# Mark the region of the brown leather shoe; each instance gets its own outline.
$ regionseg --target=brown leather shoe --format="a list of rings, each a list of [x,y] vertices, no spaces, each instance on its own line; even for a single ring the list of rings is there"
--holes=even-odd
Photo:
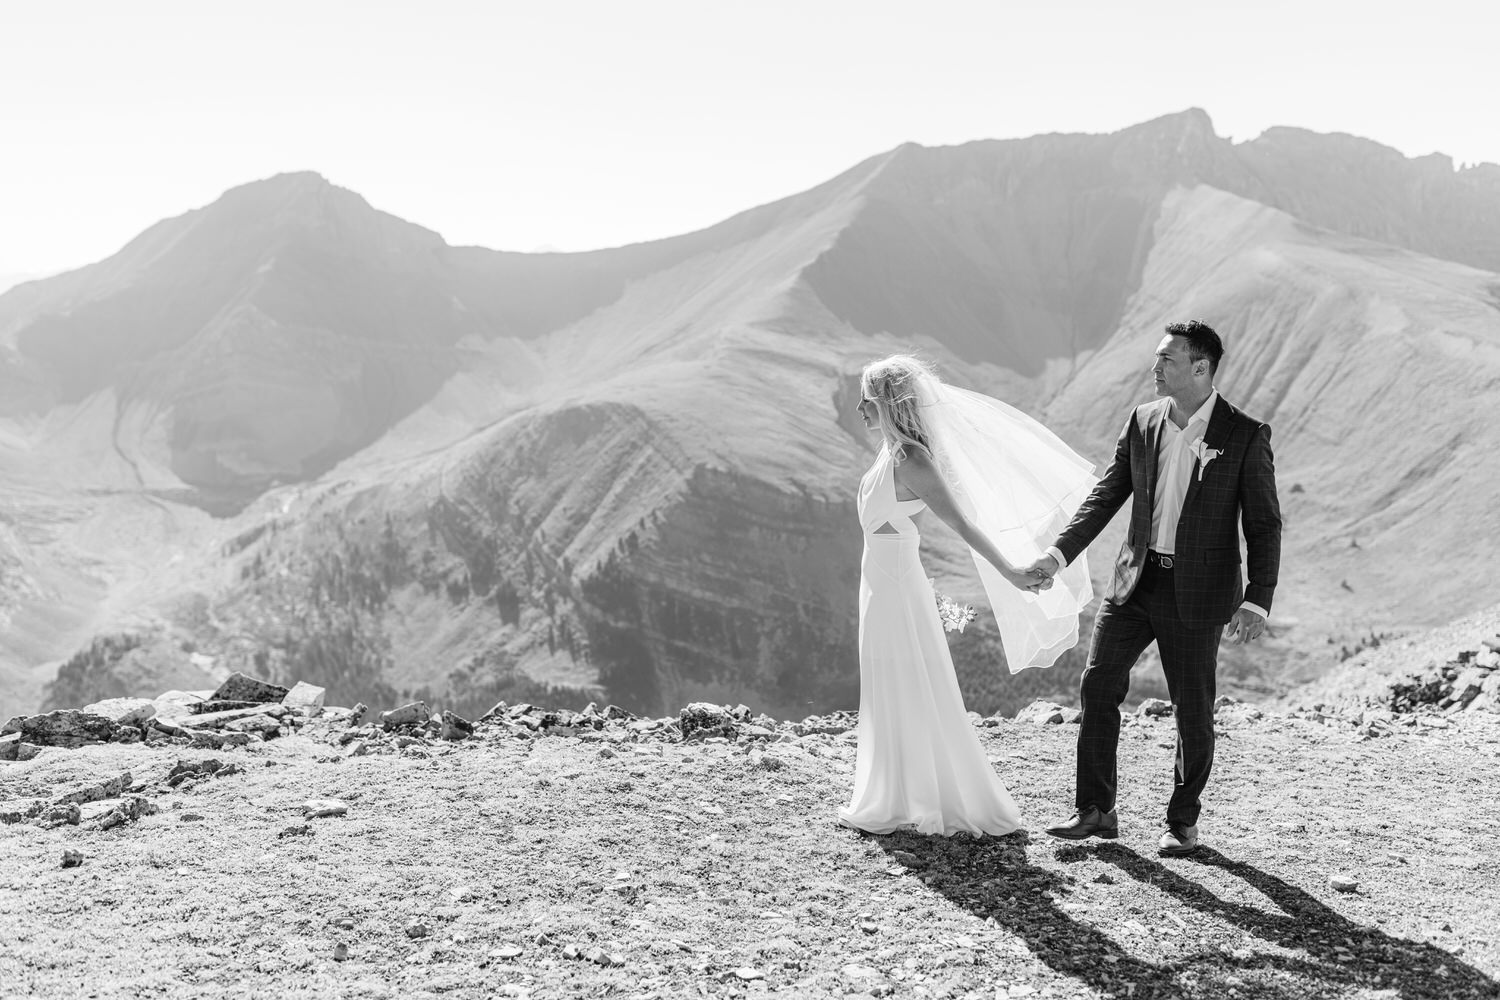
[[[1101,811],[1097,807],[1091,806],[1076,813],[1064,822],[1045,828],[1044,832],[1053,837],[1068,840],[1082,840],[1091,837],[1098,837],[1104,839],[1116,839],[1118,835],[1118,822],[1115,810]]]
[[[1198,850],[1198,831],[1196,825],[1171,824],[1167,833],[1163,834],[1159,842],[1159,854],[1166,856],[1185,856]]]

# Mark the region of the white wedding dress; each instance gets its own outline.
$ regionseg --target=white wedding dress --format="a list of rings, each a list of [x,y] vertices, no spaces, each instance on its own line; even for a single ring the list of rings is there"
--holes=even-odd
[[[1023,826],[1018,807],[990,765],[964,707],[932,587],[918,557],[920,535],[912,518],[925,508],[921,500],[901,501],[896,499],[892,455],[885,445],[861,482],[857,504],[865,538],[859,602],[860,697],[854,786],[849,805],[838,812],[840,824],[880,834],[911,825],[922,834],[1008,834]]]

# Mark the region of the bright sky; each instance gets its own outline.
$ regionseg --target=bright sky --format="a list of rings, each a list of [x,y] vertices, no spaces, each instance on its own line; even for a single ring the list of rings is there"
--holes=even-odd
[[[310,169],[454,243],[509,249],[588,249],[657,238],[700,228],[744,209],[803,190],[906,140],[938,145],[1059,131],[1108,132],[1196,105],[1208,111],[1220,135],[1249,140],[1273,124],[1354,133],[1417,156],[1441,150],[1461,163],[1500,162],[1500,65],[1480,2],[1435,0],[1380,8],[1364,0],[1260,0],[1256,3],[993,0],[475,0],[206,2],[202,0],[0,0],[0,275],[60,270],[104,258],[154,221],[209,203],[229,187],[284,171]]]

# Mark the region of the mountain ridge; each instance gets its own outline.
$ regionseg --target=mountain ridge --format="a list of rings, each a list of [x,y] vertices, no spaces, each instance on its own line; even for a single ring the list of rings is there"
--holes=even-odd
[[[1492,516],[1457,474],[1500,437],[1484,416],[1437,440],[1455,456],[1436,460],[1405,440],[1385,448],[1390,466],[1360,477],[1333,434],[1364,451],[1386,444],[1393,427],[1441,419],[1451,400],[1423,409],[1417,379],[1431,375],[1481,401],[1490,397],[1497,339],[1489,271],[1423,254],[1406,243],[1484,257],[1472,220],[1420,227],[1414,198],[1493,209],[1483,170],[1451,173],[1384,154],[1323,208],[1327,170],[1297,188],[1302,162],[1324,148],[1290,132],[1237,144],[1218,138],[1206,113],[1194,108],[1106,136],[1056,134],[932,149],[904,143],[803,192],[674,239],[575,254],[528,255],[452,246],[309,173],[236,189],[233,206],[267,203],[257,222],[287,237],[273,265],[241,247],[227,271],[250,280],[181,346],[103,374],[109,384],[73,404],[34,408],[59,394],[38,358],[0,348],[0,378],[34,409],[0,418],[0,462],[20,480],[77,497],[90,527],[57,531],[34,498],[17,508],[37,543],[15,542],[30,567],[53,552],[85,589],[111,577],[139,582],[81,615],[101,632],[128,622],[161,640],[137,656],[179,663],[184,642],[222,667],[321,671],[341,698],[387,688],[474,701],[555,683],[646,710],[695,698],[841,706],[853,692],[853,590],[859,542],[848,503],[872,447],[852,416],[859,364],[880,353],[918,349],[957,382],[1007,399],[1045,419],[1095,463],[1106,461],[1122,415],[1146,394],[1142,373],[1165,320],[1207,316],[1231,342],[1224,389],[1251,413],[1275,420],[1292,559],[1268,650],[1226,653],[1226,677],[1255,690],[1320,669],[1323,638],[1359,633],[1401,611],[1423,619],[1465,596],[1460,582],[1490,558],[1484,545],[1463,545],[1451,525],[1488,525]],[[1036,697],[1066,697],[1078,664],[1003,679],[997,641],[981,622],[954,647],[967,698],[986,711]],[[176,584],[131,565],[131,541],[95,539],[164,510],[180,547]],[[1442,584],[1409,601],[1410,576],[1380,570],[1422,521],[1417,498],[1445,521],[1415,548],[1448,568]],[[977,598],[966,553],[942,528],[930,525],[923,559],[949,593]],[[0,335],[22,333],[50,285],[0,296]],[[356,217],[351,226],[265,222],[305,204]],[[1362,431],[1344,417],[1389,397],[1391,416]],[[1366,217],[1348,217],[1362,193],[1381,204]],[[38,600],[18,583],[0,609]],[[401,240],[395,271],[381,240]],[[1307,206],[1329,226],[1277,205]],[[164,230],[135,252],[160,251]],[[1437,176],[1438,195],[1410,180]],[[1302,489],[1328,478],[1334,493]],[[1405,365],[1406,382],[1379,374]]]

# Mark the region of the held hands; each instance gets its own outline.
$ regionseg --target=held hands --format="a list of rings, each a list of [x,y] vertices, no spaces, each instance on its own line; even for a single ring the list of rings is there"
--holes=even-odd
[[[1053,584],[1053,576],[1060,570],[1056,559],[1050,555],[1043,555],[1030,565],[1021,569],[1019,581],[1011,580],[1019,588],[1038,593],[1049,589]]]
[[[1244,644],[1258,639],[1264,630],[1266,619],[1254,612],[1242,607],[1235,611],[1230,621],[1225,627],[1224,636],[1233,644]]]

